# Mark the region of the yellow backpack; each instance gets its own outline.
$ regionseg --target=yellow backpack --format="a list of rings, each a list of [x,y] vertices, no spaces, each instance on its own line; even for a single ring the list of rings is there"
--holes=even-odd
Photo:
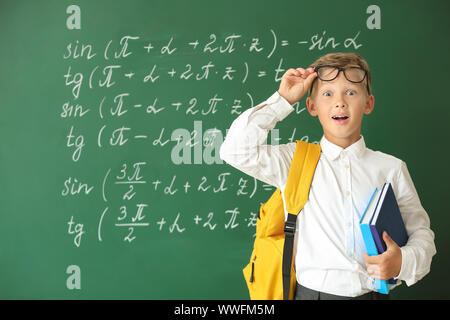
[[[295,293],[296,277],[293,259],[293,247],[297,216],[302,209],[308,199],[309,191],[312,180],[321,152],[320,145],[297,140],[296,149],[290,166],[286,188],[284,193],[288,215],[286,223],[281,190],[277,188],[268,201],[261,206],[257,220],[256,233],[253,250],[249,263],[243,270],[244,277],[252,300],[292,300]]]

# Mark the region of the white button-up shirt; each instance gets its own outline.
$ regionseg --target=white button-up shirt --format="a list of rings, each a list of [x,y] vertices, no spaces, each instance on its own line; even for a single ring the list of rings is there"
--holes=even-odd
[[[363,136],[356,142],[344,149],[330,142],[323,136],[320,141],[322,152],[313,177],[308,200],[297,218],[297,228],[295,244],[295,263],[297,280],[301,285],[322,292],[344,296],[357,296],[375,289],[375,281],[367,272],[364,261],[365,246],[360,232],[359,221],[375,187],[381,187],[386,182],[391,182],[409,237],[407,244],[401,248],[402,264],[396,287],[403,280],[410,286],[425,276],[430,270],[432,257],[436,252],[434,241],[434,234],[430,228],[430,220],[420,201],[405,162],[391,155],[367,148]],[[289,169],[296,146],[295,142],[279,145],[265,145],[268,133],[277,123],[287,117],[294,109],[285,99],[275,92],[269,99],[254,107],[248,109],[234,120],[220,149],[220,157],[226,162],[237,169],[259,180],[279,188],[284,195]]]

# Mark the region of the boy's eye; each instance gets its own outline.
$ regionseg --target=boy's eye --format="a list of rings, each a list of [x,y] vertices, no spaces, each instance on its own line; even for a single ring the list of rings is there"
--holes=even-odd
[[[352,93],[351,95],[357,94],[355,93],[357,92],[353,90],[349,90],[345,93],[349,94],[347,93]],[[326,91],[322,94],[325,96],[329,96],[332,94],[328,91]]]

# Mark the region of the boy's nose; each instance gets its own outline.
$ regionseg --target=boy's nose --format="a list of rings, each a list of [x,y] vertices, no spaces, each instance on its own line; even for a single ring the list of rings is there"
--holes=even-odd
[[[346,105],[343,99],[338,97],[335,102],[335,106],[338,108],[341,108],[346,106]]]
[[[347,104],[345,104],[344,94],[342,93],[337,92],[335,95],[335,102],[334,102],[336,107],[343,107]]]

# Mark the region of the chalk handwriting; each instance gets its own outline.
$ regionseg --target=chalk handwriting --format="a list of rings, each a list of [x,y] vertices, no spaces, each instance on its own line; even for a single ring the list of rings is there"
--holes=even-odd
[[[232,31],[226,33],[216,31],[199,34],[168,34],[156,39],[144,34],[125,34],[98,40],[74,38],[61,45],[58,56],[64,63],[58,74],[63,90],[63,98],[54,108],[55,115],[63,127],[59,131],[62,150],[61,155],[67,159],[57,192],[68,203],[81,203],[80,207],[64,210],[67,234],[76,248],[92,237],[83,237],[87,231],[97,229],[98,242],[112,241],[114,236],[127,245],[142,241],[151,233],[173,237],[185,237],[192,233],[204,233],[209,236],[225,232],[232,233],[243,229],[254,236],[260,200],[268,198],[277,188],[228,166],[220,157],[220,150],[233,120],[263,99],[260,92],[249,92],[249,88],[277,87],[284,72],[293,66],[284,54],[290,51],[291,56],[298,56],[307,51],[317,54],[326,50],[359,50],[363,45],[363,35],[359,29],[338,36],[328,29],[305,33],[299,32],[289,37],[279,34],[275,27],[269,26],[264,30],[251,34]],[[303,131],[300,125],[281,130],[276,128],[270,130],[263,144],[278,145],[298,140],[319,143],[318,139]],[[81,28],[81,10],[77,13],[75,5],[68,13],[68,29]],[[293,103],[295,121],[309,121],[304,101]],[[367,26],[380,29],[380,15],[374,5],[368,13]],[[237,152],[244,152],[262,143],[248,137]],[[97,226],[91,227],[92,217],[97,220]]]

